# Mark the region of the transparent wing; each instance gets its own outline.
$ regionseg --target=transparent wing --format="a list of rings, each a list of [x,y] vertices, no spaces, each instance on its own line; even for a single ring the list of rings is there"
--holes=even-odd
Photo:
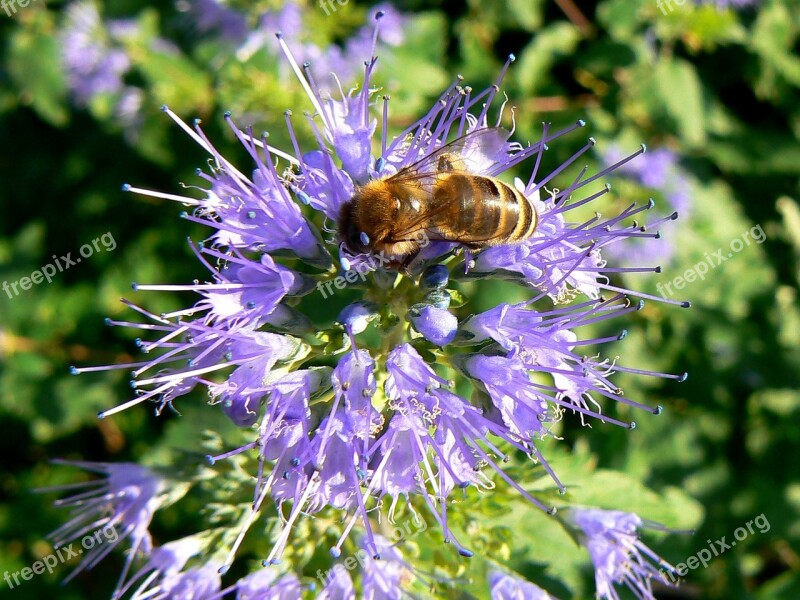
[[[403,168],[386,180],[396,183],[432,184],[439,173],[454,172],[463,172],[481,175],[498,162],[498,157],[503,153],[506,142],[511,134],[502,128],[483,128],[472,131],[437,149],[414,163]]]
[[[442,174],[457,172],[472,174],[480,174],[489,170],[504,154],[507,140],[510,136],[509,132],[501,128],[484,128],[474,130],[455,140],[438,148],[416,162],[405,167],[386,180],[395,184],[412,185],[426,189],[429,193],[433,193],[435,183]],[[498,236],[480,238],[462,235],[455,237],[430,225],[437,221],[439,216],[450,211],[453,203],[460,203],[460,197],[440,198],[414,217],[410,222],[403,223],[401,227],[394,232],[392,242],[412,241],[418,238],[423,231],[431,241],[445,241],[465,244],[487,242]]]

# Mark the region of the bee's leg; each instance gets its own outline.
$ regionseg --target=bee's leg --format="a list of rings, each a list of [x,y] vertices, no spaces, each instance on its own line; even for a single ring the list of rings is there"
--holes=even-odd
[[[413,273],[414,269],[417,265],[417,260],[419,256],[421,249],[419,248],[405,257],[400,265],[399,270],[401,272],[405,275],[409,277],[413,277]]]

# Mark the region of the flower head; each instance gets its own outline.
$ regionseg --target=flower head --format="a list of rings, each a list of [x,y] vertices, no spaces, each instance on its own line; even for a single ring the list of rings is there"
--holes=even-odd
[[[194,304],[172,314],[155,315],[129,302],[149,323],[110,321],[111,325],[137,327],[156,339],[138,342],[148,360],[116,367],[132,370],[137,397],[104,415],[146,400],[170,407],[195,387],[205,388],[224,414],[252,436],[240,450],[259,455],[254,514],[270,496],[282,513],[266,564],[279,563],[298,519],[328,508],[349,515],[332,553],[336,557],[357,521],[363,532],[363,545],[374,562],[364,573],[366,597],[391,597],[407,570],[400,561],[385,560],[393,551],[374,530],[371,517],[387,500],[390,521],[398,507],[424,508],[461,556],[473,556],[450,527],[451,497],[473,489],[490,490],[500,479],[545,512],[556,511],[513,480],[502,467],[516,449],[543,467],[559,491],[565,489],[537,447],[565,411],[628,428],[634,424],[604,414],[602,403],[621,403],[653,414],[659,411],[625,397],[611,379],[616,371],[678,379],[682,377],[627,367],[584,350],[621,340],[625,331],[595,338],[583,328],[642,308],[627,297],[652,297],[612,285],[610,275],[627,269],[606,266],[603,250],[631,237],[652,238],[658,234],[625,221],[650,210],[653,203],[633,204],[614,217],[571,222],[573,211],[608,194],[607,186],[574,198],[610,170],[625,164],[644,149],[591,176],[583,168],[561,192],[544,188],[596,143],[592,139],[554,172],[539,174],[542,155],[553,141],[586,125],[582,121],[556,132],[545,124],[541,141],[526,146],[512,140],[512,134],[496,126],[504,111],[493,107],[511,57],[493,86],[476,94],[457,79],[424,116],[395,137],[388,132],[390,99],[377,103],[371,81],[380,26],[372,34],[361,85],[348,92],[318,86],[313,63],[301,66],[282,35],[276,39],[314,110],[304,120],[312,145],[303,148],[292,114],[285,115],[292,147],[280,149],[224,117],[254,163],[243,173],[216,150],[197,122],[191,127],[165,107],[165,112],[212,157],[210,173],[198,172],[202,185],[193,198],[126,186],[125,191],[178,201],[194,209],[184,218],[211,227],[210,239],[192,248],[210,273],[208,281],[185,285],[134,285],[137,291],[185,291],[200,296]],[[349,244],[329,228],[359,189],[436,155],[446,145],[470,175],[499,178],[525,161],[534,165],[528,177],[513,184],[535,209],[536,229],[519,243],[493,246],[477,253],[455,240],[431,240],[409,264],[403,255],[370,253],[362,231]],[[531,300],[474,313],[462,291],[491,276],[513,281],[529,291]],[[349,285],[361,298],[347,305],[319,302]],[[298,307],[318,303],[313,322]],[[240,535],[223,567],[231,565]]]
[[[62,58],[68,77],[71,90],[77,104],[85,107],[95,95],[102,94],[118,94],[124,90],[123,76],[130,67],[130,60],[123,50],[112,45],[95,3],[82,0],[69,5],[66,12],[66,21],[62,36]]]
[[[83,536],[102,531],[105,543],[95,545],[85,554],[81,563],[66,579],[69,580],[80,572],[92,568],[118,545],[125,541],[130,548],[125,568],[126,572],[137,553],[150,554],[152,547],[152,540],[148,529],[154,513],[163,504],[168,485],[165,479],[150,469],[131,463],[100,463],[57,461],[62,464],[77,466],[86,470],[106,475],[106,479],[86,482],[70,488],[82,490],[65,499],[56,501],[56,506],[70,508],[71,519],[49,535],[58,548]]]
[[[216,597],[221,587],[221,579],[218,564],[200,562],[195,566],[186,566],[199,554],[202,547],[200,540],[193,537],[187,537],[158,547],[153,551],[145,565],[126,582],[123,577],[113,596],[114,600],[123,597],[140,579],[141,582],[131,596],[131,600],[141,600],[154,597],[187,600]]]
[[[293,600],[301,596],[301,587],[298,579],[292,572],[280,576],[274,567],[269,567],[258,570],[239,580],[236,585],[236,600],[259,600],[265,598],[273,600]]]
[[[620,600],[614,584],[625,584],[639,598],[653,600],[652,581],[657,581],[666,585],[671,585],[663,570],[674,571],[674,567],[659,557],[639,539],[638,532],[644,525],[642,519],[633,513],[595,509],[573,509],[570,513],[569,520],[580,528],[584,545],[589,551],[595,570],[596,589],[598,597],[613,600]],[[661,570],[656,570],[656,565],[661,566]]]

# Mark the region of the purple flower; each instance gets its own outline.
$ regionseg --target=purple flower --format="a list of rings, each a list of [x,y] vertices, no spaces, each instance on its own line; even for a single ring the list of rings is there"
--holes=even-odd
[[[537,586],[517,576],[499,571],[494,570],[489,573],[489,580],[491,588],[491,600],[551,600],[551,596]]]
[[[544,438],[549,432],[546,425],[555,419],[549,414],[553,405],[552,399],[534,387],[528,370],[521,359],[487,355],[472,355],[467,362],[467,369],[470,374],[482,383],[491,399],[493,412],[497,413],[499,418],[495,417],[495,421],[508,427],[510,433],[531,440]]]
[[[365,557],[363,571],[363,600],[402,600],[407,595],[404,589],[406,583],[413,579],[414,575],[413,569],[403,558],[400,552],[387,540],[381,536],[377,536],[365,548],[367,552],[376,551],[374,555]]]
[[[326,124],[325,133],[327,142],[331,144],[342,163],[342,169],[357,183],[364,183],[369,179],[370,165],[372,161],[371,146],[370,142],[377,127],[377,118],[370,118],[368,91],[363,90],[357,95],[352,95],[343,96],[341,100],[328,99],[324,105]]]
[[[319,91],[326,95],[332,92],[341,92],[341,82],[349,82],[355,79],[361,70],[365,58],[374,54],[375,41],[381,46],[399,46],[404,42],[408,19],[387,2],[373,8],[372,14],[382,12],[383,16],[376,40],[374,25],[369,23],[360,28],[341,46],[333,44],[323,47],[304,36],[307,25],[303,9],[299,4],[288,2],[278,11],[264,13],[259,19],[258,26],[247,35],[237,54],[240,59],[248,59],[263,47],[275,54],[280,53],[280,45],[275,39],[274,32],[280,32],[283,38],[293,49],[293,55],[298,64],[308,64],[308,73],[314,72],[321,78],[315,83]],[[330,13],[330,4],[321,3],[320,8],[326,14]]]
[[[176,598],[182,600],[210,600],[217,597],[221,586],[221,579],[218,565],[214,563],[207,563],[187,568],[189,561],[198,555],[203,547],[201,540],[193,537],[189,537],[165,544],[155,549],[146,564],[126,582],[118,587],[113,596],[115,600],[124,596],[138,581],[142,580],[138,587],[131,596],[131,600],[142,600],[146,598]]]
[[[66,9],[65,22],[62,34],[62,58],[67,74],[71,90],[78,105],[85,106],[98,94],[118,94],[124,89],[123,76],[130,67],[130,61],[123,50],[112,45],[97,8],[93,2],[79,1],[71,4]]]
[[[326,578],[326,582],[316,600],[356,600],[355,590],[352,579],[347,569],[341,564],[337,564],[331,570]],[[321,575],[321,570],[317,572]]]
[[[687,173],[679,166],[679,157],[672,151],[666,148],[661,148],[644,153],[640,160],[628,162],[621,166],[618,172],[645,187],[661,192],[666,200],[666,206],[658,202],[654,214],[665,216],[673,214],[690,215],[692,207],[690,199],[691,188]],[[669,235],[650,240],[632,236],[620,244],[609,245],[606,254],[622,265],[629,266],[655,263],[661,265],[670,262],[677,248]],[[623,155],[618,147],[612,146],[603,155],[604,162],[610,166],[622,159]],[[665,228],[664,233],[671,232],[673,228]]]
[[[236,596],[237,600],[294,600],[301,597],[301,587],[298,578],[292,573],[287,573],[280,577],[275,567],[268,567],[256,571],[239,580],[236,585],[237,592]]]
[[[632,513],[595,509],[572,509],[568,519],[581,530],[583,543],[589,551],[595,570],[596,589],[598,597],[613,600],[620,600],[614,584],[625,584],[637,598],[653,600],[652,581],[654,580],[666,585],[672,585],[663,570],[674,571],[674,567],[659,557],[639,539],[638,532],[645,525],[640,517]],[[661,566],[661,570],[656,570],[656,565]]]
[[[164,502],[169,485],[166,479],[145,467],[130,463],[98,463],[58,460],[59,464],[71,465],[108,476],[103,480],[95,480],[79,484],[69,489],[81,490],[69,497],[55,502],[56,506],[70,508],[71,519],[49,535],[57,548],[70,545],[83,536],[102,534],[102,542],[91,546],[80,564],[64,581],[68,581],[82,571],[91,569],[124,540],[130,548],[123,573],[127,572],[137,553],[148,554],[152,551],[152,540],[148,529],[154,513]]]
[[[412,308],[410,316],[410,320],[413,324],[414,328],[418,331],[429,341],[438,346],[443,346],[450,343],[455,337],[458,326],[458,319],[452,313],[445,309],[430,305],[424,305],[418,309]]]
[[[195,214],[185,216],[189,220],[212,226],[218,231],[211,239],[215,247],[227,247],[260,252],[290,251],[310,264],[326,266],[330,261],[319,236],[303,215],[299,205],[291,198],[275,168],[269,148],[265,141],[255,139],[249,134],[245,135],[228,119],[230,125],[255,162],[252,178],[248,178],[221,156],[205,137],[197,125],[193,131],[183,123],[178,123],[216,160],[211,175],[199,174],[209,185],[206,191],[207,197],[201,201],[191,200],[187,203],[196,206]],[[164,111],[176,118],[165,106]],[[138,191],[128,187],[128,191]]]
[[[229,7],[223,2],[219,0],[191,0],[185,9],[199,31],[204,34],[213,33],[227,40],[237,43],[243,42],[248,32],[247,19],[245,15]]]
[[[315,110],[304,119],[316,143],[301,149],[290,113],[286,117],[291,148],[279,148],[226,120],[252,160],[250,177],[218,152],[196,122],[192,128],[166,108],[165,112],[212,158],[210,173],[198,172],[198,188],[179,195],[125,186],[126,191],[179,202],[194,208],[186,219],[210,227],[209,239],[191,248],[210,272],[209,281],[183,285],[134,285],[136,291],[180,291],[196,295],[185,309],[157,316],[129,302],[148,322],[109,321],[113,325],[139,328],[147,339],[136,342],[149,355],[142,363],[74,369],[76,373],[115,367],[132,371],[137,397],[104,415],[152,399],[161,411],[197,388],[204,389],[247,438],[243,445],[210,458],[213,463],[246,451],[258,458],[252,507],[221,568],[228,569],[248,528],[270,510],[264,502],[271,497],[279,513],[265,565],[280,563],[298,521],[327,507],[344,515],[339,539],[330,550],[338,558],[357,522],[368,557],[362,579],[365,598],[400,598],[409,570],[397,551],[375,532],[375,518],[385,509],[391,523],[401,502],[412,510],[421,509],[442,529],[444,541],[466,558],[473,554],[451,529],[448,512],[461,508],[453,500],[478,489],[487,493],[498,483],[506,484],[543,511],[556,511],[505,472],[510,453],[517,450],[545,469],[560,492],[565,489],[537,447],[566,411],[626,428],[634,425],[605,415],[602,404],[615,401],[654,414],[659,411],[625,397],[612,378],[618,372],[677,379],[683,376],[649,372],[601,356],[593,349],[622,340],[625,330],[595,338],[582,328],[639,310],[643,304],[630,298],[657,298],[611,285],[609,275],[645,269],[607,266],[604,249],[631,238],[655,238],[651,230],[621,224],[630,217],[644,218],[653,203],[633,204],[616,216],[571,222],[573,209],[599,200],[610,191],[596,180],[640,154],[625,157],[597,175],[580,170],[561,191],[545,187],[595,145],[591,138],[574,156],[550,173],[538,173],[543,154],[554,140],[586,125],[582,121],[555,133],[546,124],[540,141],[525,146],[494,125],[503,111],[494,107],[508,63],[492,86],[477,93],[456,80],[423,117],[395,136],[389,130],[390,100],[375,105],[372,75],[378,65],[375,50],[382,26],[373,31],[360,85],[346,93],[337,84],[331,95],[289,48],[290,35],[277,36],[277,43]],[[494,246],[474,255],[455,240],[432,240],[408,267],[398,271],[399,259],[341,248],[344,240],[328,227],[361,184],[388,177],[429,156],[458,137],[463,143],[449,147],[471,174],[503,178],[508,170],[528,159],[535,165],[527,180],[513,183],[537,211],[537,228],[520,243]],[[529,301],[517,304],[501,302],[477,314],[465,291],[481,286],[484,278],[510,279],[531,292]],[[349,297],[332,303],[327,295],[341,292]],[[298,312],[312,306],[313,319]],[[673,215],[649,223],[655,228]],[[433,185],[422,176],[419,186]]]

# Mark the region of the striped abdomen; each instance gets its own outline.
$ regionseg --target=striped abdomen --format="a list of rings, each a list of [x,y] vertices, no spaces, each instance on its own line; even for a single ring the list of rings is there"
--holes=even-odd
[[[479,247],[519,242],[531,236],[537,226],[537,215],[530,201],[516,189],[492,177],[454,173],[443,175],[436,183],[433,192],[432,207],[437,214],[432,223],[444,236],[470,246]]]

